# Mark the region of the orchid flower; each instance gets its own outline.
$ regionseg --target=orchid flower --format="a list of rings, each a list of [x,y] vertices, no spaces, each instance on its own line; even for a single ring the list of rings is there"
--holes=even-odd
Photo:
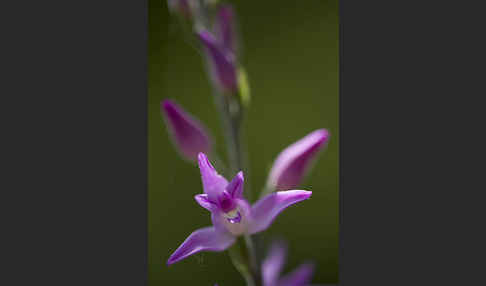
[[[329,138],[329,132],[325,129],[319,129],[312,132],[296,142],[289,146],[280,153],[274,162],[267,181],[267,188],[281,190],[285,190],[294,188],[298,186],[321,149],[325,146]]]
[[[161,102],[161,111],[164,116],[167,127],[174,145],[179,152],[181,156],[191,161],[196,161],[199,152],[211,152],[212,141],[205,127],[196,119],[185,111],[178,105],[170,100],[166,99]]]
[[[313,264],[309,263],[302,264],[302,265],[292,272],[280,278],[280,274],[285,262],[287,250],[286,245],[282,242],[276,242],[271,247],[268,256],[264,260],[261,267],[263,283],[264,286],[301,286],[308,285],[312,277],[314,268]]]
[[[223,251],[228,248],[235,242],[237,237],[241,235],[258,233],[268,228],[279,213],[291,205],[309,198],[313,192],[301,190],[294,190],[272,193],[264,197],[251,206],[243,197],[244,183],[244,177],[241,171],[229,182],[215,170],[204,153],[199,153],[198,160],[204,193],[195,196],[195,200],[204,208],[210,211],[213,226],[201,228],[193,232],[189,236],[170,257],[166,263],[170,265],[198,252],[203,251]]]

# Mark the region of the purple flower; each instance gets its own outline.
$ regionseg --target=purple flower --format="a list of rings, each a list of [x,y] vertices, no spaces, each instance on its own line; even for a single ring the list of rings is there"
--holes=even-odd
[[[215,20],[214,30],[214,34],[220,45],[226,52],[236,55],[236,42],[235,19],[235,14],[232,7],[229,5],[221,5],[217,13]]]
[[[309,169],[312,162],[317,156],[319,152],[325,145],[329,138],[329,132],[325,129],[318,129],[307,135],[303,138],[289,146],[280,153],[276,159],[271,169],[267,183],[267,187],[271,189],[285,190],[297,187],[304,176]]]
[[[308,285],[312,277],[314,266],[310,263],[303,264],[290,273],[280,278],[280,274],[285,262],[287,246],[282,242],[277,242],[272,245],[270,249],[269,254],[263,262],[261,267],[263,283],[264,286],[299,286]]]
[[[195,161],[199,152],[210,152],[212,144],[210,137],[205,127],[203,127],[201,123],[186,112],[178,105],[170,100],[166,99],[161,102],[161,110],[173,142],[180,154],[185,158],[192,161]]]
[[[204,208],[210,211],[213,226],[199,229],[193,232],[168,259],[168,265],[172,264],[200,251],[223,251],[232,245],[235,241],[237,236],[245,234],[253,234],[267,229],[280,212],[291,205],[309,198],[313,192],[300,190],[295,190],[271,193],[258,201],[252,206],[243,198],[244,181],[243,172],[239,172],[229,183],[225,178],[218,174],[207,158],[205,154],[199,153],[198,158],[204,193],[195,196],[196,201]]]
[[[209,65],[210,72],[212,80],[213,80],[218,88],[223,92],[233,93],[237,91],[237,80],[236,61],[235,56],[231,49],[227,48],[232,40],[226,35],[220,41],[211,33],[203,29],[196,33],[204,47]]]

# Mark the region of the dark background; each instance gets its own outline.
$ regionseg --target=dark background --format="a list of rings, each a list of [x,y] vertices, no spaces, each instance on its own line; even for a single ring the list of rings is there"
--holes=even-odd
[[[245,123],[246,140],[249,152],[251,187],[254,194],[263,187],[271,164],[281,150],[315,129],[327,127],[332,137],[327,147],[300,188],[313,191],[312,199],[285,211],[265,233],[266,241],[274,237],[283,237],[289,241],[289,256],[285,273],[309,259],[317,264],[314,282],[333,283],[338,282],[338,195],[339,184],[338,75],[339,69],[338,2],[332,1],[233,1],[239,21],[243,51],[243,63],[247,71],[252,94],[251,103]],[[225,155],[224,140],[201,57],[193,47],[186,42],[176,18],[169,16],[165,0],[149,1],[148,82],[148,124],[148,179],[149,285],[160,285],[176,282],[180,285],[211,285],[217,282],[221,285],[243,285],[243,281],[232,265],[227,253],[200,253],[170,267],[165,265],[169,256],[193,230],[210,224],[209,213],[194,202],[193,196],[202,191],[198,168],[180,159],[170,142],[160,114],[160,101],[165,98],[172,98],[207,125],[214,137],[219,154]]]
[[[45,283],[52,285],[145,285],[148,279],[147,252],[147,1],[89,0],[78,2],[44,1],[0,1],[3,38],[1,47],[3,80],[0,86],[2,126],[2,215],[2,285],[27,285]],[[479,2],[409,1],[348,0],[340,2],[340,121],[340,191],[340,210],[339,261],[340,285],[485,285],[484,266],[485,247],[484,226],[484,93],[484,10]],[[166,29],[164,17],[152,18],[162,22],[156,34]],[[159,2],[151,13],[166,11]],[[150,50],[164,49],[164,41]],[[177,285],[177,280],[159,284]],[[266,7],[267,16],[275,11]],[[164,262],[168,253],[159,258]]]

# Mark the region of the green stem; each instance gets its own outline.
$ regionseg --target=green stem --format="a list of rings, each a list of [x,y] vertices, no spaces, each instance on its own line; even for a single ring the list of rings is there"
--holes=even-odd
[[[256,286],[256,280],[252,270],[251,271],[250,264],[251,266],[249,254],[246,243],[240,237],[234,245],[230,247],[228,251],[234,266],[240,273],[244,278],[248,286]]]
[[[230,161],[230,168],[233,176],[238,170],[245,170],[245,186],[247,198],[251,201],[252,194],[248,180],[248,173],[245,164],[245,159],[244,152],[242,148],[241,137],[242,114],[243,108],[239,97],[234,95],[232,96],[227,96],[223,95],[225,101],[225,109],[226,123],[228,130],[227,135],[228,149]],[[261,246],[261,236],[256,236],[244,235],[244,243],[246,247],[248,268],[250,269],[254,283],[259,283],[261,279],[258,265],[257,248]],[[246,278],[248,284],[248,279]]]
[[[241,139],[242,107],[238,98],[232,95],[220,95],[220,108],[227,141],[228,154],[231,176],[240,170],[245,170],[244,161],[244,153],[242,148]],[[236,267],[245,279],[248,285],[254,286],[259,285],[259,271],[253,238],[246,234],[243,239],[239,238],[236,246],[230,250],[230,255]],[[248,186],[247,179],[245,178],[246,193],[250,195],[251,193]]]
[[[231,96],[222,95],[223,102],[224,108],[224,115],[227,127],[227,141],[230,164],[231,171],[233,174],[243,169],[243,153],[241,149],[241,134],[240,130],[241,124],[241,107],[235,98]]]

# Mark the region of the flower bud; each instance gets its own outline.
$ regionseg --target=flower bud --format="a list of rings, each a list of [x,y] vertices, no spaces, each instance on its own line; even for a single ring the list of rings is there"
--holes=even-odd
[[[224,48],[211,33],[205,30],[201,30],[196,33],[204,48],[209,65],[211,77],[221,92],[233,93],[237,92],[237,77],[236,64],[234,54]]]
[[[166,99],[161,102],[161,110],[164,116],[167,128],[168,128],[172,140],[176,148],[183,157],[188,160],[193,161],[197,160],[197,156],[199,152],[210,153],[212,143],[209,135],[204,126],[196,119],[191,116],[175,103]]]
[[[317,156],[319,152],[325,145],[329,138],[329,132],[325,129],[320,129],[310,133],[303,138],[289,146],[280,153],[272,166],[267,183],[267,187],[273,190],[286,190],[294,188],[298,186],[302,179],[309,169],[310,165]]]
[[[215,20],[214,30],[214,34],[216,38],[222,47],[226,51],[236,55],[237,41],[235,25],[235,14],[232,7],[229,5],[221,5],[217,13]]]

